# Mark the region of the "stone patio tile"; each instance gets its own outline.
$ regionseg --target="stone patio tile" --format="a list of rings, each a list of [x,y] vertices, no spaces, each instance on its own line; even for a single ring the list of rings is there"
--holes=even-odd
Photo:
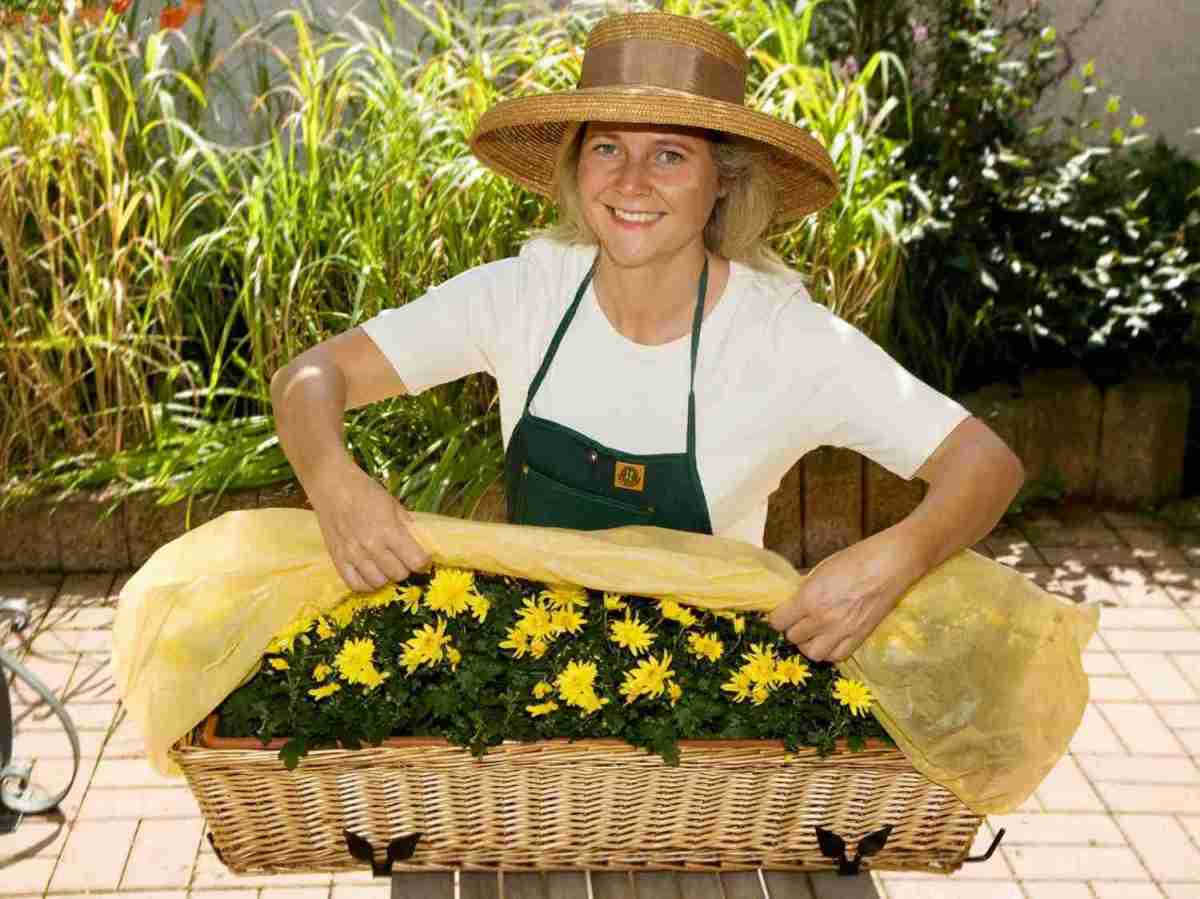
[[[1162,883],[1161,887],[1168,899],[1200,899],[1200,882],[1193,881],[1186,883]]]
[[[61,700],[68,690],[79,659],[78,655],[60,656],[33,656],[17,653],[17,660],[42,683],[44,687]],[[10,698],[13,707],[35,705],[43,701],[41,695],[37,692],[22,679],[17,679],[13,673],[10,682]]]
[[[1100,617],[1100,627],[1106,630],[1169,630],[1178,629],[1191,632],[1196,630],[1187,615],[1177,608],[1163,608],[1103,608]]]
[[[63,818],[46,815],[28,815],[23,818],[16,830],[0,837],[0,872],[19,861],[36,857],[57,859],[69,834],[69,822]]]
[[[1107,813],[1014,813],[1002,815],[988,815],[988,821],[995,829],[1006,828],[1006,834],[1002,845],[1113,845],[1122,846],[1126,844],[1126,839]]]
[[[109,655],[112,647],[112,631],[108,629],[71,629],[57,627],[50,629],[44,629],[31,641],[30,652],[42,657],[71,656],[82,653]]]
[[[1129,677],[1098,676],[1089,678],[1089,699],[1093,701],[1142,701],[1135,683]]]
[[[56,730],[29,730],[22,727],[18,728],[14,736],[14,752],[22,757],[44,759],[72,759],[73,751],[68,733],[61,726]],[[77,733],[82,759],[94,763],[99,758],[106,736],[105,731],[91,730],[81,731],[77,729]],[[58,723],[57,716],[53,722]],[[70,716],[69,705],[67,711]]]
[[[260,893],[260,899],[328,899],[330,892],[330,887],[301,887],[299,888],[263,888]],[[381,879],[380,883],[390,888],[390,884],[385,880]]]
[[[115,703],[90,703],[68,702],[66,707],[69,715],[78,732],[91,731],[107,732],[112,723],[118,707]],[[18,731],[41,731],[62,732],[62,724],[47,702],[38,702],[32,704],[14,705],[12,710],[15,724]]]
[[[1163,894],[1158,886],[1152,882],[1134,882],[1124,881],[1107,883],[1092,880],[1091,885],[1096,892],[1097,899],[1163,899]]]
[[[95,820],[124,819],[129,820],[194,818],[200,815],[200,809],[191,790],[185,786],[172,788],[160,787],[141,789],[124,788],[120,789],[90,789],[78,812],[79,820]]]
[[[1005,539],[997,539],[989,536],[985,541],[987,547],[995,561],[1011,566],[1045,565],[1045,561],[1032,544],[1020,537]]]
[[[79,822],[72,828],[58,866],[50,883],[50,890],[54,892],[70,891],[117,890],[137,825],[136,821],[107,821],[103,822]]]
[[[1155,582],[1151,572],[1138,566],[1108,566],[1099,569],[1113,586],[1123,606],[1136,607],[1155,607],[1174,608],[1176,605],[1162,585]]]
[[[211,887],[225,889],[264,887],[298,887],[331,886],[332,880],[330,873],[316,873],[257,875],[240,875],[232,873],[216,856],[205,838],[201,842],[191,886],[194,896],[197,891]]]
[[[145,820],[140,822],[121,881],[121,890],[134,889],[188,887],[199,848],[199,843],[204,826],[203,818],[197,817],[190,819],[166,820]]]
[[[1132,753],[1153,754],[1181,754],[1183,749],[1170,730],[1158,717],[1150,706],[1128,703],[1105,703],[1096,703],[1099,710]]]
[[[1068,852],[1059,846],[1015,846],[1006,850],[1019,880],[1050,879],[1084,880],[1089,878],[1107,880],[1149,880],[1147,872],[1132,850],[1126,846],[1114,847],[1071,847]]]
[[[1161,881],[1182,880],[1200,877],[1200,850],[1193,843],[1181,825],[1174,817],[1166,815],[1117,815],[1116,820],[1154,879]]]
[[[1200,656],[1187,656],[1180,654],[1148,653],[1128,653],[1118,652],[1118,658],[1145,697],[1153,701],[1183,702],[1200,700],[1200,694],[1179,669],[1188,663],[1179,664],[1179,659],[1196,661],[1196,674],[1200,678]]]
[[[1061,759],[1037,788],[1036,793],[1043,807],[1049,812],[1086,811],[1100,812],[1105,811],[1103,804],[1084,776],[1072,757],[1068,754]]]
[[[1170,727],[1177,730],[1184,729],[1200,729],[1200,704],[1195,703],[1187,704],[1158,703],[1154,706],[1164,722]]]
[[[1187,756],[1139,755],[1110,755],[1089,754],[1075,756],[1075,760],[1092,784],[1103,782],[1200,784],[1200,769]]]
[[[39,856],[25,859],[7,864],[3,867],[3,875],[0,879],[0,895],[42,895],[53,873],[57,860],[56,858]]]
[[[1118,545],[1111,546],[1065,547],[1041,547],[1038,551],[1049,565],[1056,566],[1069,562],[1073,562],[1084,567],[1116,565],[1117,566],[1136,565],[1141,560],[1134,549]]]
[[[341,884],[335,881],[330,894],[330,899],[386,899],[390,896],[392,887],[390,883],[386,881],[374,883],[347,883]]]
[[[1090,676],[1099,676],[1112,675],[1123,676],[1127,673],[1118,663],[1115,655],[1108,652],[1089,652],[1082,653],[1082,664],[1084,673]]]
[[[1100,782],[1094,786],[1114,813],[1184,814],[1189,815],[1200,815],[1200,786],[1171,784],[1133,784]]]
[[[1029,899],[1095,899],[1094,895],[1086,882],[1080,881],[1067,881],[1057,880],[1037,881],[1025,880],[1020,883]]]
[[[1190,730],[1177,731],[1177,736],[1181,741],[1188,752],[1194,757],[1200,756],[1200,731]]]
[[[1192,654],[1177,653],[1170,654],[1169,659],[1180,672],[1187,682],[1197,690],[1200,690],[1200,654]]]
[[[1149,630],[1105,629],[1103,635],[1104,641],[1110,649],[1118,651],[1147,652],[1171,652],[1200,653],[1200,630],[1192,628],[1187,630],[1180,629],[1168,630]]]
[[[1024,899],[1019,886],[1012,881],[986,881],[971,883],[955,880],[904,880],[890,877],[888,872],[881,872],[880,876],[884,883],[890,899]],[[849,892],[847,887],[843,894],[848,899],[855,894]],[[860,892],[858,896],[865,895]],[[819,893],[819,899],[823,899]]]
[[[1074,600],[1115,606],[1123,604],[1114,586],[1100,570],[1069,565],[1051,567],[1052,592]]]
[[[60,759],[34,758],[31,776],[34,783],[52,795],[56,794],[66,786],[72,775],[73,762],[70,758]],[[77,816],[86,794],[95,764],[94,760],[82,760],[68,795],[60,802],[59,811],[67,821],[73,821]],[[16,757],[23,757],[20,743],[14,743]]]
[[[91,891],[75,893],[53,893],[53,899],[129,899],[134,896],[138,899],[185,899],[188,895],[187,890],[161,890],[139,891],[135,893],[117,891],[113,892],[101,892]]]
[[[81,655],[70,685],[70,691],[67,698],[72,702],[116,702],[119,698],[109,670],[109,654],[98,654]]]
[[[1126,544],[1115,530],[1103,524],[1091,523],[1073,527],[1044,527],[1031,524],[1022,529],[1027,540],[1039,548],[1069,548],[1121,546]]]
[[[1080,753],[1109,753],[1124,754],[1128,751],[1107,721],[1099,713],[1094,704],[1089,704],[1085,709],[1079,727],[1071,739],[1069,749],[1072,755]]]
[[[93,777],[92,788],[111,788],[178,787],[183,781],[179,778],[171,778],[160,775],[151,767],[148,760],[143,757],[135,759],[102,759]]]

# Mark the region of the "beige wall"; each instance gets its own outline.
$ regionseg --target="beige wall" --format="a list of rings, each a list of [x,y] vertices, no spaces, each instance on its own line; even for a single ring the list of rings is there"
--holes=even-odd
[[[1072,73],[1077,74],[1089,59],[1095,58],[1096,75],[1106,82],[1092,97],[1087,117],[1101,116],[1105,123],[1112,121],[1102,115],[1110,93],[1121,97],[1121,111],[1116,118],[1129,134],[1128,119],[1135,110],[1147,119],[1144,129],[1150,144],[1160,133],[1168,143],[1200,161],[1200,134],[1188,133],[1200,127],[1200,0],[1042,0],[1043,18],[1057,29],[1059,41],[1068,43],[1073,58]],[[1044,115],[1075,114],[1079,95],[1068,88],[1069,76],[1058,87],[1047,92],[1038,110]],[[1061,48],[1060,65],[1067,58]]]

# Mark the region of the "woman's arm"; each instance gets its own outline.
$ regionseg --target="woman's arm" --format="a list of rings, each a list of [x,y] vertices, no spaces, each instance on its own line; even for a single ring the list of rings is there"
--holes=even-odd
[[[344,411],[408,392],[390,362],[361,328],[355,328],[309,349],[275,373],[271,381],[271,396],[280,443],[316,512],[328,550],[343,580],[355,591],[378,589],[390,580],[399,581],[428,565],[429,557],[412,538],[405,525],[410,513],[383,487],[357,466],[344,443]]]
[[[916,473],[931,487],[920,506],[902,521],[827,558],[815,568],[795,597],[777,607],[767,620],[812,660],[840,661],[851,655],[895,606],[908,588],[934,567],[985,536],[1000,519],[1025,480],[1020,460],[982,421],[973,416],[960,423]]]

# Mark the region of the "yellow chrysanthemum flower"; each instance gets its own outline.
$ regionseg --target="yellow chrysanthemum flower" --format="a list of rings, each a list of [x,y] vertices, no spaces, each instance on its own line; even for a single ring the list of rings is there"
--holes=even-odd
[[[607,610],[624,610],[628,608],[627,604],[622,595],[605,592],[603,597],[604,601],[604,605]]]
[[[732,619],[734,626],[734,630],[736,634],[742,634],[745,629],[745,621],[743,616],[735,614]]]
[[[396,589],[396,585],[392,583],[388,583],[382,588],[369,594],[364,594],[361,599],[362,608],[382,608],[392,604],[398,600],[398,595]]]
[[[776,665],[776,672],[783,681],[789,684],[798,686],[803,684],[810,676],[810,670],[806,663],[794,657],[778,661]]]
[[[522,608],[517,611],[520,626],[531,638],[552,639],[555,633],[552,611],[540,600],[526,597],[522,602]]]
[[[636,668],[625,673],[625,677],[620,689],[621,694],[626,696],[626,704],[631,703],[640,696],[661,696],[664,690],[668,679],[675,675],[670,666],[672,658],[670,654],[664,652],[662,658],[651,657],[638,663]]]
[[[752,644],[751,652],[742,654],[747,663],[743,667],[747,669],[754,683],[765,688],[769,688],[783,682],[777,670],[777,659],[774,653],[774,648],[760,643]]]
[[[839,677],[834,686],[833,694],[838,701],[849,708],[852,714],[865,716],[869,710],[873,698],[868,687],[860,681]]]
[[[376,681],[378,674],[373,665],[374,642],[369,639],[350,639],[344,643],[335,660],[335,665],[340,675],[349,683],[368,684]]]
[[[577,606],[582,608],[586,608],[588,601],[586,589],[575,585],[554,585],[542,591],[538,598],[548,600],[554,609],[572,609]]]
[[[499,647],[503,649],[507,649],[512,650],[516,658],[522,658],[530,651],[529,642],[529,634],[519,625],[510,629],[506,634],[507,639],[500,642]]]
[[[476,620],[480,623],[484,622],[491,607],[490,601],[485,597],[476,595],[468,598],[472,614]]]
[[[456,671],[458,666],[461,661],[461,653],[455,647],[448,645],[446,648],[446,654],[451,666],[451,669]]]
[[[586,713],[596,711],[609,701],[607,699],[601,700],[595,693],[594,683],[597,672],[596,662],[573,662],[568,663],[565,669],[556,676],[555,683],[562,698],[569,704],[584,709]]]
[[[724,648],[718,634],[712,633],[704,635],[692,633],[688,635],[688,649],[694,656],[706,658],[714,662],[720,659],[723,654]]]
[[[657,636],[638,620],[636,614],[627,609],[624,620],[618,620],[610,623],[610,640],[627,649],[635,656],[647,651]]]
[[[398,599],[402,604],[405,612],[410,613],[414,613],[418,611],[422,595],[420,587],[413,585],[408,585],[398,595]]]
[[[734,702],[747,701],[751,699],[754,682],[748,670],[744,667],[735,672],[729,681],[723,684],[721,689],[734,694]]]
[[[553,685],[544,681],[539,681],[534,687],[532,691],[535,698],[541,699],[553,692]]]
[[[320,683],[324,682],[329,675],[333,673],[333,669],[329,664],[321,663],[316,666],[313,672],[313,677],[316,682]]]
[[[538,659],[542,658],[548,650],[549,646],[548,642],[540,638],[533,638],[530,644],[530,652],[533,658]]]
[[[580,631],[586,622],[584,617],[573,608],[568,607],[555,611],[552,616],[552,624],[557,634],[566,633],[576,634]]]
[[[692,612],[681,605],[676,601],[671,599],[662,599],[660,602],[660,610],[665,618],[675,621],[686,628],[687,627],[696,624],[698,620]]]
[[[553,699],[541,704],[526,706],[527,712],[535,717],[542,715],[548,714],[558,709],[558,704]]]
[[[317,699],[321,699],[329,696],[339,691],[342,687],[337,682],[333,682],[324,686],[309,690],[309,695]]]
[[[675,706],[678,700],[682,695],[682,690],[675,681],[670,681],[668,688],[668,692],[670,699],[670,705]]]
[[[280,658],[271,658],[269,662],[272,668],[276,670],[288,670],[290,667],[289,663],[284,659]]]
[[[446,620],[439,618],[436,622],[436,628],[428,624],[423,625],[411,638],[404,643],[405,649],[402,659],[408,674],[412,674],[421,664],[435,665],[443,660],[445,654],[444,647],[450,642],[445,633]]]
[[[449,617],[456,617],[470,607],[469,597],[477,596],[474,584],[474,572],[452,568],[439,568],[430,581],[425,593],[425,604],[432,610],[443,613]]]
[[[323,615],[318,617],[317,622],[317,634],[320,639],[329,639],[335,636],[335,632],[327,620]]]
[[[365,606],[364,597],[354,594],[345,600],[329,612],[329,616],[339,628],[344,628],[349,625],[355,614]]]
[[[309,629],[316,617],[316,612],[306,606],[297,617],[282,631],[273,638],[267,648],[268,653],[293,652],[295,640]]]
[[[756,684],[753,689],[751,694],[755,705],[761,705],[770,695],[770,690],[768,686],[761,684]]]

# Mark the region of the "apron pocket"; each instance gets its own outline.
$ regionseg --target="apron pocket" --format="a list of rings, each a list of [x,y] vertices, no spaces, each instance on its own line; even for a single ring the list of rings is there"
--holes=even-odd
[[[521,481],[522,493],[517,523],[544,526],[563,527],[581,530],[594,530],[625,526],[650,524],[655,510],[632,503],[575,488],[543,474],[525,465],[522,470]]]

